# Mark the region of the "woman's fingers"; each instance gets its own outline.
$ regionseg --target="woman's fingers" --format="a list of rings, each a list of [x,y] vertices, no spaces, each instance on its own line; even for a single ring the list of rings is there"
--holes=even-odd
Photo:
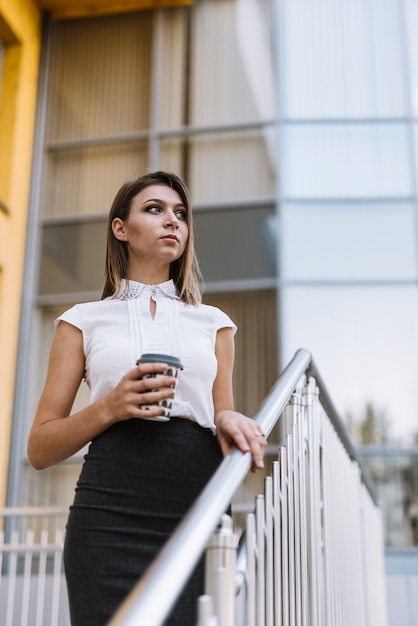
[[[218,436],[223,454],[227,453],[234,443],[243,453],[251,452],[252,456],[252,471],[264,468],[264,455],[267,444],[267,440],[262,431],[260,426],[251,419],[241,414],[234,411],[224,411],[217,416],[216,423]]]
[[[145,363],[137,366],[128,372],[121,380],[113,392],[113,399],[117,405],[116,415],[119,415],[119,419],[127,419],[131,417],[154,417],[164,413],[165,408],[158,405],[152,408],[143,408],[143,405],[148,405],[166,400],[172,399],[175,393],[174,389],[176,381],[175,377],[163,375],[168,366],[163,363]]]
[[[247,435],[247,439],[252,455],[253,460],[252,465],[252,470],[253,472],[264,467],[264,455],[267,445],[267,440],[259,426],[255,424],[256,428],[251,428],[249,434]]]

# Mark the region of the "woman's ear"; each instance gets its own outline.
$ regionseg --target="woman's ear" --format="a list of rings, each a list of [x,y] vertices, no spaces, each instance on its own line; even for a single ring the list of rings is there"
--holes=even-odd
[[[117,239],[121,241],[127,241],[127,238],[125,230],[125,222],[120,218],[114,218],[112,222],[112,227],[113,233],[116,238]]]

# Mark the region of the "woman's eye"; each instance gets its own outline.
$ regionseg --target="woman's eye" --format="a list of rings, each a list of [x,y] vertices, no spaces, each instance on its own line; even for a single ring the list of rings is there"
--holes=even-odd
[[[149,205],[146,210],[149,212],[155,212],[153,213],[161,212],[161,208],[157,205]]]
[[[185,210],[180,210],[176,212],[176,215],[178,218],[184,220],[185,222],[187,218],[187,214]]]

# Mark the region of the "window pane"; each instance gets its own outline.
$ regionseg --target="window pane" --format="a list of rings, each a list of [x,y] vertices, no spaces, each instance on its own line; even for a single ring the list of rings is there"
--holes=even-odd
[[[276,264],[275,259],[275,245],[271,224],[274,214],[274,208],[254,208],[252,209],[230,210],[226,209],[209,212],[195,212],[195,222],[197,234],[196,246],[200,264],[206,281],[218,281],[275,277]],[[40,295],[47,295],[101,290],[103,283],[106,240],[106,222],[44,225],[43,230],[41,264]],[[237,224],[239,224],[239,239],[237,239]]]
[[[413,129],[413,133],[415,144],[415,154],[418,154],[418,122],[414,123],[412,127]],[[417,188],[418,190],[418,159],[415,158],[415,179]]]
[[[266,208],[231,210],[224,209],[212,212],[196,212],[195,217],[197,236],[196,246],[200,264],[205,281],[214,281],[239,280],[275,277],[275,244],[272,234],[270,222],[274,214],[274,210]]]
[[[190,141],[190,155],[191,159],[190,188],[195,203],[204,203],[228,201],[246,201],[269,197],[273,197],[275,189],[274,131],[270,129],[234,133],[221,133],[195,137]]]
[[[415,279],[417,275],[417,264],[414,233],[415,229],[414,206],[410,203],[337,203],[312,203],[306,204],[298,203],[284,204],[281,210],[282,246],[282,275],[284,279],[308,280],[323,279],[335,280],[374,279]]]
[[[399,196],[412,194],[412,186],[409,162],[408,139],[408,130],[405,124],[348,124],[302,125],[288,125],[283,132],[283,195],[290,197],[342,197]]]
[[[114,197],[120,187],[126,179],[144,170],[147,160],[147,144],[143,142],[138,144],[116,145],[101,147],[93,147],[80,150],[72,150],[50,153],[47,166],[47,174],[45,187],[44,216],[108,213]]]
[[[306,288],[288,287],[283,290],[282,298],[283,334],[283,359],[285,364],[299,347],[304,347],[311,351],[337,409],[345,419],[349,414],[356,421],[363,416],[367,404],[371,404],[375,411],[385,415],[391,441],[408,442],[418,432],[416,383],[418,376],[418,290],[412,287],[380,288]]]
[[[418,30],[418,3],[414,0],[405,0],[406,19],[406,23],[408,35],[408,42],[410,77],[411,82],[410,87],[412,99],[411,105],[414,117],[418,117],[418,40],[416,34]]]
[[[287,0],[281,16],[283,21],[282,35],[282,57],[285,87],[283,94],[284,114],[289,117],[366,117],[402,116],[407,111],[403,81],[401,29],[399,19],[399,3],[389,0],[351,0],[347,2],[331,2],[327,0],[298,0]],[[411,38],[416,40],[416,25]]]
[[[187,124],[188,58],[188,17],[189,13],[188,9],[170,9],[166,8],[158,14],[155,36],[158,42],[158,53],[161,57],[154,61],[157,65],[157,70],[155,78],[156,82],[152,92],[162,94],[154,98],[152,114],[158,125],[164,129],[181,127]]]
[[[275,93],[271,38],[271,3],[251,0],[214,0],[210,2],[203,1],[196,4],[193,14],[191,49],[191,84],[190,123],[194,125],[225,123],[262,119],[271,119],[275,117]]]
[[[218,307],[227,313],[239,328],[235,338],[235,361],[233,373],[235,404],[244,415],[253,416],[277,379],[277,325],[276,290],[271,290],[258,291],[211,293],[205,294],[205,303]]]
[[[41,295],[48,295],[87,291],[99,291],[103,288],[106,241],[106,222],[102,222],[65,224],[44,226],[42,238],[40,282],[39,290]]]
[[[378,503],[383,515],[385,545],[397,547],[413,546],[418,547],[418,455],[410,454],[406,451],[402,453],[376,454],[365,447],[360,451],[376,488]]]
[[[91,19],[69,20],[55,23],[53,29],[54,35],[52,45],[48,116],[49,126],[48,139],[52,141],[74,138],[83,138],[127,132],[149,127],[149,103],[153,13],[144,11],[136,14],[120,15]]]
[[[185,173],[187,161],[188,147],[188,139],[184,137],[171,137],[161,140],[159,143],[159,162],[161,169],[174,172],[184,178],[186,178],[186,173]],[[194,196],[191,200],[195,201]]]

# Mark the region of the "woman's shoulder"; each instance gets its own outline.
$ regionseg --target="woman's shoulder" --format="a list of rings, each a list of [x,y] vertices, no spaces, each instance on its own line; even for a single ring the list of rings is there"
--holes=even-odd
[[[191,316],[194,317],[200,321],[206,321],[208,324],[216,326],[217,328],[226,327],[232,327],[236,331],[236,325],[229,316],[221,309],[213,305],[202,303],[197,305],[187,305],[186,308]]]
[[[122,301],[110,298],[107,298],[102,300],[79,303],[68,309],[55,320],[55,326],[57,326],[60,321],[65,321],[74,325],[80,328],[85,327],[86,324],[93,323],[107,311],[111,313],[114,308],[114,303],[119,303]]]
[[[121,302],[118,300],[112,299],[107,297],[106,299],[94,301],[90,301],[78,303],[69,308],[64,314],[68,313],[70,311],[88,315],[96,312],[100,312],[104,309],[112,305],[113,302]]]

